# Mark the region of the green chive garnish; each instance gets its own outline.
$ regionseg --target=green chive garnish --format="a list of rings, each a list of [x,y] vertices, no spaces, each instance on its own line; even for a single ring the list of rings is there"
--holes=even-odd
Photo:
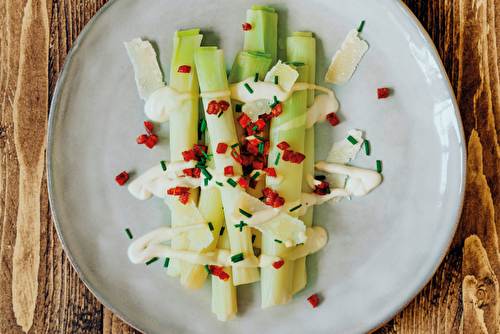
[[[274,103],[278,104],[276,103],[280,102],[278,101],[276,96],[273,96]]]
[[[207,177],[206,179],[205,177],[204,182],[205,187],[207,187],[209,183],[209,179]]]
[[[292,212],[298,209],[303,205],[301,204],[299,204],[299,205],[291,209],[290,208],[290,212]]]
[[[369,156],[370,154],[370,144],[368,140],[366,140],[364,141],[365,151],[366,155]]]
[[[133,237],[129,229],[127,227],[125,230],[129,238],[129,239],[133,239]]]
[[[200,128],[201,132],[204,132],[206,130],[207,126],[206,120],[204,118],[201,123],[201,127]]]
[[[228,185],[229,183],[234,189],[237,185],[237,182],[230,178],[227,180]]]
[[[242,110],[242,104],[236,104],[235,108],[235,112],[238,113],[240,113]]]
[[[255,138],[262,141],[265,141],[265,139],[257,135],[254,135]]]
[[[168,268],[169,264],[170,258],[167,257],[165,260],[164,265],[165,268]]]
[[[278,103],[279,102],[274,102],[269,106],[271,110],[272,109],[278,104]]]
[[[252,131],[256,131],[258,129],[258,125],[255,125],[252,129]]]
[[[260,153],[263,153],[264,151],[264,143],[262,142],[260,142],[258,146],[258,149]]]
[[[260,176],[260,172],[257,172],[253,174],[251,178],[251,181],[254,181],[256,178]]]
[[[354,145],[358,143],[358,142],[355,138],[350,135],[348,135],[350,136],[346,139]]]
[[[380,173],[382,170],[382,165],[381,160],[377,160],[376,163],[377,168],[377,172]]]
[[[158,260],[160,258],[156,257],[153,257],[153,258],[146,262],[146,263],[144,264],[149,265],[154,262]]]
[[[203,154],[206,160],[211,161],[210,157],[209,157],[205,151],[200,147],[200,150]]]
[[[217,181],[215,182],[218,186],[223,187],[223,183]]]
[[[247,84],[249,83],[245,83],[244,86],[248,91],[250,94],[253,94],[253,89]]]
[[[236,143],[230,146],[232,149],[233,149],[239,146],[239,145],[240,144]]]
[[[251,214],[240,208],[239,207],[239,212],[248,218],[251,218],[252,216],[252,214]]]
[[[254,233],[252,236],[252,243],[254,243],[256,238],[256,236]]]
[[[225,111],[221,111],[218,115],[217,117],[220,118],[224,112]]]
[[[210,230],[211,231],[215,230],[214,229],[213,224],[210,222],[207,223]]]
[[[210,271],[208,264],[207,264],[204,266],[206,270],[209,275],[211,274]]]
[[[326,187],[327,194],[330,194],[331,192],[330,187]]]
[[[160,163],[162,170],[165,171],[167,170],[167,166],[165,161],[161,160]]]
[[[277,239],[274,239],[274,241],[278,243],[282,243],[282,241]]]
[[[279,160],[280,158],[281,152],[279,152],[277,156],[274,164],[277,165],[278,165]]]
[[[219,235],[222,236],[225,230],[225,228],[223,225],[220,230],[220,231]]]
[[[266,196],[265,195],[259,198],[257,199],[261,201],[267,198],[266,197]]]
[[[236,263],[244,260],[244,256],[243,253],[238,253],[238,254],[231,256],[231,261],[234,263]]]
[[[240,223],[235,225],[234,224],[235,228],[239,228],[240,232],[242,232],[243,227],[248,225],[242,221],[240,221]]]
[[[212,179],[212,175],[208,171],[207,169],[202,169],[202,172],[207,179],[210,180]]]
[[[365,23],[365,21],[363,20],[360,25],[357,31],[360,32],[361,32]]]
[[[278,77],[276,74],[274,78],[274,83],[277,84],[278,84]]]
[[[259,77],[259,73],[255,73],[254,82],[258,82]]]

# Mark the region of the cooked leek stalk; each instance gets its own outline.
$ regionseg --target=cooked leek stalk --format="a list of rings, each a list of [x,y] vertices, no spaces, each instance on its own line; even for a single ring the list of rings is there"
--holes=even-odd
[[[217,187],[210,188],[201,190],[198,208],[206,223],[210,222],[212,229],[212,233],[213,239],[210,245],[203,249],[201,252],[207,252],[215,249],[218,242],[220,232],[224,219],[224,213],[222,207],[222,201],[220,191]],[[207,276],[207,272],[204,266],[185,262],[183,262],[181,277],[180,281],[183,286],[190,290],[197,290],[202,288]],[[197,250],[194,244],[189,241],[188,250]],[[207,162],[207,166],[214,168],[213,160]],[[209,136],[206,136],[206,143],[209,144]],[[211,150],[209,146],[207,154],[211,154]]]
[[[244,50],[258,51],[264,53],[271,54],[271,64],[275,64],[277,60],[277,14],[275,13],[275,9],[261,6],[253,6],[252,9],[247,10],[246,20],[251,26],[250,30],[245,31],[244,46]]]
[[[271,119],[270,140],[269,166],[275,168],[277,173],[286,176],[280,184],[270,186],[288,203],[299,203],[302,183],[296,180],[302,180],[303,165],[284,161],[280,159],[278,165],[274,165],[278,153],[283,154],[276,145],[285,140],[294,152],[304,153],[305,125],[305,118],[307,106],[307,91],[297,91],[292,94],[291,98],[286,101],[282,102],[283,113],[279,117]],[[261,270],[262,308],[284,304],[291,300],[293,271],[294,261],[285,261],[284,265],[279,270],[271,266]],[[262,253],[270,255],[282,256],[289,252],[286,245],[275,241],[263,233],[262,238]],[[298,82],[306,81],[308,77],[308,68],[304,66],[296,66],[299,75]],[[296,126],[280,131],[279,125],[296,119]],[[298,213],[294,211],[289,214],[296,217]]]
[[[315,84],[316,53],[316,41],[311,32],[294,32],[287,40],[287,60],[294,62],[301,62],[308,66],[308,75],[307,82],[311,84]],[[314,190],[309,185],[306,179],[306,174],[314,175],[314,157],[315,153],[314,148],[314,126],[306,130],[305,137],[305,149],[304,153],[306,157],[303,164],[302,192],[312,193]],[[292,289],[292,295],[304,288],[307,282],[306,261],[306,257],[297,259],[294,263],[294,275]],[[306,227],[312,226],[313,212],[312,206],[304,215],[300,217]],[[307,108],[314,104],[315,89],[308,89]]]
[[[223,100],[230,103],[223,50],[219,50],[215,47],[203,47],[198,49],[195,55],[196,64],[200,86],[202,94],[207,92],[215,95],[203,98],[203,103],[206,111],[209,103],[213,100],[219,101]],[[253,251],[251,239],[251,231],[249,227],[235,228],[231,214],[234,210],[236,197],[243,189],[238,186],[234,188],[229,186],[221,188],[221,193],[224,209],[227,228],[231,245],[231,254],[237,254],[241,253],[251,255]],[[206,115],[207,126],[210,136],[212,149],[215,153],[218,143],[226,143],[229,147],[234,144],[238,143],[233,116],[232,108],[230,107],[220,115]],[[213,158],[215,163],[216,171],[222,174],[225,166],[232,166],[235,175],[242,175],[242,168],[240,163],[236,161],[231,154],[214,154]],[[249,268],[239,267],[233,269],[233,281],[235,285],[250,283],[259,280],[259,274],[257,268]],[[234,154],[239,154],[239,148],[235,147]]]
[[[170,86],[180,92],[189,92],[197,94],[199,92],[199,88],[194,59],[194,53],[201,43],[202,37],[199,33],[199,29],[195,29],[184,31],[175,31],[173,51],[171,62],[170,81]],[[194,144],[197,144],[198,136],[198,98],[194,98],[185,101],[180,109],[173,111],[170,115],[170,145],[171,161],[183,160],[182,152],[193,148]],[[187,245],[187,239],[185,234],[172,238],[171,245],[172,249],[186,249]],[[171,259],[168,269],[168,274],[174,276],[181,274],[181,260]],[[178,67],[185,65],[192,67],[190,73],[178,73]],[[179,226],[179,220],[175,212],[172,212],[172,227]],[[190,189],[192,200],[197,201],[199,192],[198,189]]]
[[[223,269],[229,276],[229,281],[224,281],[216,277],[212,277],[212,312],[216,314],[219,320],[224,321],[234,319],[237,312],[237,302],[236,287],[233,283],[233,267],[224,267]],[[230,249],[230,243],[226,225],[223,223],[224,230],[222,234],[219,238],[217,247],[221,249]]]

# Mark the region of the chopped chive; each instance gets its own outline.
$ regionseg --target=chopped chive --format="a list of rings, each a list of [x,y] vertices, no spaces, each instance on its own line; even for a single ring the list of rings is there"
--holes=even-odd
[[[329,185],[328,187],[326,187],[327,194],[330,194],[331,192]]]
[[[201,122],[201,126],[200,128],[201,132],[204,132],[206,130],[207,126],[206,120],[204,119],[203,118]]]
[[[252,214],[251,214],[240,208],[239,207],[239,212],[248,218],[251,218],[252,216]]]
[[[205,151],[200,147],[200,149],[204,156],[206,160],[211,161],[210,157],[209,157]]]
[[[254,82],[258,82],[259,77],[259,73],[255,73]]]
[[[300,204],[295,207],[291,209],[290,208],[290,212],[292,212],[298,209],[303,205],[301,204]]]
[[[167,170],[167,166],[165,161],[161,160],[160,163],[162,170],[165,171]]]
[[[213,224],[210,222],[207,223],[210,230],[211,231],[215,230],[214,229]]]
[[[218,186],[223,187],[224,186],[223,183],[217,181],[215,182]]]
[[[211,180],[213,177],[207,169],[203,169],[201,170],[204,175],[207,178],[205,179]]]
[[[207,177],[206,179],[205,177],[204,182],[205,187],[207,187],[209,183],[209,179]]]
[[[227,180],[228,185],[229,183],[234,189],[237,185],[237,182],[230,178]]]
[[[326,178],[326,176],[324,175],[319,175],[315,176],[315,179],[321,181],[325,180]]]
[[[197,163],[195,166],[195,168],[204,169],[208,168],[207,167],[205,164]]]
[[[222,236],[224,234],[225,228],[223,225],[220,230],[219,235]]]
[[[207,163],[206,162],[206,161],[205,157],[201,156],[203,157],[200,157],[200,162],[203,164]]]
[[[260,176],[260,172],[257,172],[253,174],[251,178],[251,181],[253,181],[259,177]]]
[[[238,253],[238,254],[231,256],[231,262],[236,263],[244,260],[244,256],[243,253]]]
[[[170,258],[167,257],[165,260],[164,265],[165,268],[168,268],[169,264]]]
[[[355,138],[350,135],[348,135],[350,136],[346,139],[354,145],[358,143],[358,142]]]
[[[225,111],[221,111],[217,117],[220,118],[224,112]]]
[[[204,266],[206,270],[209,275],[211,274],[210,271],[208,264],[204,265]]]
[[[258,129],[258,125],[255,125],[252,129],[252,131],[256,131]]]
[[[282,241],[277,239],[274,239],[274,241],[278,243],[282,243]]]
[[[252,243],[254,243],[256,238],[256,235],[254,234],[252,234]]]
[[[235,112],[237,113],[241,113],[242,109],[242,104],[236,104],[235,108]]]
[[[279,152],[277,156],[274,164],[277,165],[278,165],[279,160],[280,158],[281,152]]]
[[[254,135],[255,138],[262,141],[265,141],[265,139],[257,135]]]
[[[279,102],[274,102],[269,106],[271,110],[272,109],[278,104],[278,103]]]
[[[276,74],[274,78],[274,83],[277,84],[278,84],[278,77]]]
[[[381,160],[377,160],[376,163],[377,168],[377,172],[380,173],[382,170],[382,165]]]
[[[240,223],[235,225],[234,224],[235,228],[239,228],[240,232],[242,232],[243,227],[248,225],[242,221],[240,221]]]
[[[274,103],[278,104],[276,103],[280,102],[278,101],[276,96],[273,96]]]
[[[360,32],[361,32],[365,23],[365,21],[363,20],[360,25],[357,31]]]
[[[144,264],[149,265],[154,262],[158,260],[160,258],[156,257],[153,257],[153,258],[146,262],[146,263]]]
[[[239,145],[240,144],[236,143],[230,146],[232,149],[233,149],[239,146]]]
[[[247,84],[249,83],[245,83],[244,86],[248,91],[250,94],[253,94],[253,89]]]
[[[263,153],[264,151],[264,143],[262,142],[260,142],[258,146],[258,149],[260,153]]]
[[[266,197],[266,196],[265,195],[259,198],[257,199],[261,201],[267,198]]]
[[[368,157],[370,154],[370,144],[368,140],[365,140],[364,143],[365,149],[365,153]]]
[[[129,239],[133,239],[133,237],[131,231],[127,228],[126,227],[125,231],[127,234],[129,238]]]

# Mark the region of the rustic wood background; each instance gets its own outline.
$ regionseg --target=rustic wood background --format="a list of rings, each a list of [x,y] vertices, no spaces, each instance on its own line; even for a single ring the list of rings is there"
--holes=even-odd
[[[124,323],[103,306],[84,285],[64,254],[53,223],[48,198],[45,163],[46,131],[50,102],[58,75],[75,39],[92,16],[105,4],[106,0],[0,0],[0,285],[0,333],[70,333],[77,332],[132,333],[136,331]],[[496,274],[500,272],[500,256],[496,229],[500,222],[499,142],[497,129],[500,129],[500,90],[497,48],[499,44],[496,32],[500,32],[500,0],[404,0],[430,34],[439,52],[457,97],[461,112],[468,149],[466,199],[458,229],[449,252],[433,278],[409,305],[374,333],[499,333],[499,285]]]

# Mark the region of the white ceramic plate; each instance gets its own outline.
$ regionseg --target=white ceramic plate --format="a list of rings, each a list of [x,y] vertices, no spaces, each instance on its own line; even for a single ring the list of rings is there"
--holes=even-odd
[[[461,210],[465,173],[465,152],[462,128],[454,96],[433,44],[414,17],[402,3],[394,0],[264,1],[195,1],[122,0],[109,2],[91,21],[78,38],[59,78],[51,108],[48,141],[48,168],[50,197],[57,228],[67,254],[89,288],[106,306],[135,327],[150,333],[306,333],[359,333],[368,331],[388,320],[416,295],[434,273],[449,245]],[[280,36],[283,40],[293,31],[313,31],[318,39],[318,84],[322,82],[327,66],[349,31],[367,20],[361,35],[371,46],[353,77],[347,84],[334,88],[341,105],[338,115],[342,123],[334,128],[327,124],[316,125],[317,159],[325,158],[333,142],[345,138],[347,129],[361,129],[373,147],[371,157],[361,152],[353,164],[374,169],[377,158],[383,161],[383,184],[369,195],[333,206],[324,205],[315,209],[315,224],[326,227],[330,241],[324,249],[308,258],[309,284],[287,305],[264,310],[260,308],[260,283],[239,288],[239,312],[236,320],[222,323],[212,314],[210,283],[195,293],[181,287],[177,278],[167,276],[160,260],[149,266],[132,264],[127,257],[128,238],[124,230],[130,228],[135,238],[170,221],[168,207],[157,197],[141,203],[114,182],[114,177],[125,169],[133,179],[158,161],[169,157],[168,124],[154,125],[161,141],[152,151],[135,143],[135,138],[143,132],[143,104],[137,93],[132,68],[123,43],[138,36],[155,42],[165,74],[169,72],[172,37],[175,30],[199,27],[205,35],[204,45],[216,44],[225,51],[228,68],[242,46],[243,36],[241,25],[245,20],[245,11],[253,5],[268,5],[277,8],[280,22]],[[389,87],[393,91],[389,99],[377,100],[376,89],[380,87]],[[322,303],[314,310],[305,299],[315,292]]]

